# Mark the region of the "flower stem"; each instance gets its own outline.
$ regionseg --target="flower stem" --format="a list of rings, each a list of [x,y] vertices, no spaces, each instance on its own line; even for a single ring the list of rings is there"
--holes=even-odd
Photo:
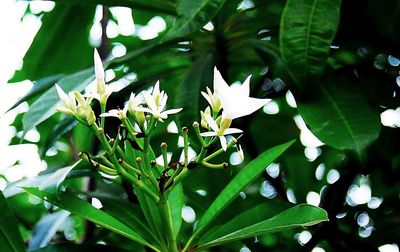
[[[101,110],[101,114],[105,113],[106,111],[106,103],[100,102]],[[101,126],[100,127],[104,129],[105,125],[105,117],[101,116],[100,119],[101,120],[100,123]]]
[[[138,180],[126,171],[123,169],[115,155],[112,151],[112,148],[107,140],[103,129],[100,130],[100,129],[94,126],[90,127],[95,133],[95,134],[98,138],[104,147],[112,163],[119,174],[133,184],[137,190],[142,190],[150,196],[155,202],[159,202],[159,197],[142,182],[143,181]]]

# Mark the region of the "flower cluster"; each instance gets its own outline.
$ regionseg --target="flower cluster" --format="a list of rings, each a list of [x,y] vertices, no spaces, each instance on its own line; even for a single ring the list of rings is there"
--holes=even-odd
[[[169,192],[187,176],[194,167],[223,168],[228,167],[226,162],[218,164],[210,163],[213,158],[223,153],[230,147],[236,146],[240,159],[244,158],[243,150],[235,138],[228,142],[225,136],[228,135],[242,133],[241,129],[231,127],[232,121],[238,118],[251,114],[269,102],[269,99],[259,99],[250,97],[250,76],[240,86],[229,86],[224,80],[218,70],[214,68],[214,75],[213,92],[207,87],[206,92],[200,92],[210,105],[200,112],[201,126],[207,130],[201,132],[199,123],[193,122],[194,132],[202,147],[197,156],[191,159],[189,157],[189,145],[188,128],[184,127],[181,132],[184,141],[183,160],[174,160],[170,162],[167,157],[167,145],[163,142],[160,147],[161,151],[162,164],[158,164],[154,156],[153,147],[150,140],[152,133],[158,122],[163,122],[169,115],[179,113],[183,108],[167,109],[168,95],[160,89],[159,81],[156,83],[151,92],[145,91],[137,95],[132,93],[122,109],[112,109],[106,112],[107,100],[114,91],[105,81],[105,73],[102,62],[96,50],[94,54],[94,62],[96,89],[91,91],[84,95],[76,91],[66,93],[56,84],[56,89],[60,98],[62,105],[56,108],[58,111],[74,117],[83,124],[89,127],[104,147],[105,153],[100,159],[89,154],[81,155],[81,159],[86,159],[103,173],[115,179],[120,178],[130,182],[136,188],[140,188],[151,198],[160,204],[164,204]],[[106,117],[116,117],[121,121],[122,125],[115,138],[110,138],[105,132],[105,121]],[[91,104],[95,99],[100,104],[101,110],[100,117],[96,117]],[[210,146],[219,140],[221,147],[212,153],[208,153]],[[142,100],[139,95],[143,96]]]

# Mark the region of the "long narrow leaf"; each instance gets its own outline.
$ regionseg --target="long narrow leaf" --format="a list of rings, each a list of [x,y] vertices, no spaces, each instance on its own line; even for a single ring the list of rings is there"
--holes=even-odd
[[[1,211],[0,218],[0,248],[4,251],[17,252],[21,252],[25,251],[24,243],[18,230],[16,219],[9,206],[6,199],[0,190],[0,207]]]
[[[285,211],[271,218],[250,226],[241,229],[224,236],[218,238],[214,240],[203,243],[205,244],[200,244],[199,248],[203,248],[208,247],[215,246],[220,244],[229,242],[267,234],[281,231],[297,227],[311,226],[324,221],[328,221],[327,213],[323,209],[313,206],[305,204],[300,204]]]
[[[160,251],[158,249],[149,243],[135,231],[130,228],[125,224],[108,214],[94,207],[84,200],[77,197],[67,192],[63,193],[58,198],[56,195],[40,191],[36,188],[23,188],[28,192],[61,208],[67,210],[84,218],[96,224],[128,238],[141,244],[149,247],[156,251]]]
[[[274,147],[266,151],[259,156],[254,160],[244,167],[242,171],[238,173],[235,177],[225,188],[214,201],[208,209],[200,220],[194,235],[195,236],[201,231],[212,221],[239,195],[240,191],[256,179],[265,169],[265,167],[275,160],[277,158],[295,142],[290,140],[290,142]]]
[[[63,210],[50,214],[46,215],[39,221],[35,227],[33,235],[31,240],[29,244],[29,250],[37,249],[44,247],[49,243],[56,233],[60,227],[68,217],[70,214],[70,212]]]

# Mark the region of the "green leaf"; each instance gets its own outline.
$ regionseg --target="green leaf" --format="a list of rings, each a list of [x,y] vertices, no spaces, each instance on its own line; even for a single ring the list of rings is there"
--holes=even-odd
[[[62,243],[58,244],[55,244],[47,246],[43,248],[37,249],[30,252],[72,252],[70,251],[79,252],[89,252],[93,251],[100,252],[107,252],[111,251],[116,252],[129,252],[129,250],[127,250],[113,246],[108,245],[96,244],[83,244]]]
[[[292,205],[288,203],[276,200],[270,200],[272,201],[267,201],[260,204],[245,211],[240,213],[228,222],[222,225],[217,226],[211,230],[204,234],[203,239],[199,243],[201,244],[214,240],[218,238],[229,234],[238,230],[252,225],[262,221],[268,219],[281,212],[287,209]]]
[[[24,96],[17,101],[8,111],[13,109],[15,108],[22,103],[28,100],[42,92],[43,92],[48,89],[56,83],[56,81],[60,79],[63,75],[64,74],[59,74],[57,75],[51,76],[40,79],[41,80],[34,81],[32,89]]]
[[[92,24],[95,10],[95,6],[88,6],[77,4],[73,5],[57,4],[51,12],[44,14],[42,21],[42,25],[23,60],[23,67],[21,72],[17,72],[11,81],[19,81],[25,79],[36,80],[48,76],[61,73],[71,73],[87,67],[92,64],[92,49],[88,41],[90,29]]]
[[[179,233],[181,226],[182,222],[182,218],[181,214],[184,203],[184,194],[182,185],[181,183],[177,185],[176,185],[174,189],[171,192],[168,199],[169,209],[170,207],[173,223],[174,234],[176,238],[177,237]]]
[[[178,115],[178,120],[179,128],[190,125],[199,118],[199,105],[200,91],[205,88],[204,83],[212,83],[212,73],[213,69],[212,62],[212,54],[206,54],[198,59],[192,66],[189,70],[184,80],[179,87],[179,95],[177,98],[177,102],[176,106],[179,107],[184,108]]]
[[[178,16],[169,32],[165,35],[164,39],[178,38],[186,36],[198,31],[212,19],[217,13],[222,6],[226,0],[200,0],[196,1],[188,0],[179,0],[177,3],[177,10]]]
[[[366,99],[361,93],[356,90],[350,90],[348,87],[344,88],[337,84],[345,82],[345,80],[339,79],[334,84],[332,80],[327,81],[316,89],[312,99],[298,102],[298,110],[311,131],[323,142],[328,145],[341,150],[353,150],[361,160],[363,150],[373,141],[379,136],[381,126],[380,121],[379,114],[371,108]]]
[[[40,150],[40,154],[41,158],[43,158],[48,150],[50,148],[63,136],[67,133],[71,131],[78,122],[73,117],[69,116],[64,116],[61,122],[55,125],[51,132],[48,136]],[[85,142],[89,139],[85,138]],[[77,148],[80,150],[82,149]]]
[[[224,243],[231,242],[236,240],[240,240],[252,237],[264,235],[275,232],[283,231],[289,229],[298,227],[302,227],[314,225],[324,221],[328,221],[328,217],[326,212],[322,209],[317,207],[305,204],[300,204],[289,209],[269,219],[260,222],[250,226],[237,230],[231,233],[210,241],[204,243],[199,245],[198,249],[203,249],[207,247],[215,246]]]
[[[101,197],[100,200],[103,206],[103,210],[127,225],[134,230],[136,230],[145,238],[150,241],[159,242],[157,237],[152,233],[147,224],[139,206],[122,201],[109,198]]]
[[[336,33],[340,17],[340,8],[341,0],[288,0],[282,15],[280,31],[280,44],[282,57],[288,71],[299,87],[301,88],[320,76],[324,69],[326,64],[331,44]]]
[[[82,161],[80,160],[68,167],[60,168],[55,171],[45,180],[42,183],[38,184],[39,188],[39,190],[44,191],[54,191],[54,188],[57,195],[58,196],[60,196],[61,186],[64,181],[69,173]]]
[[[40,191],[38,188],[29,187],[31,188],[24,188],[27,192],[32,194],[50,203],[77,215],[94,223],[98,225],[128,238],[141,244],[149,247],[156,251],[160,251],[149,243],[135,231],[130,228],[125,224],[108,214],[94,207],[90,204],[84,200],[79,198],[68,192],[62,193],[59,198],[56,195]]]
[[[0,248],[4,251],[21,252],[25,251],[24,243],[18,230],[18,227],[16,219],[6,199],[0,190],[0,207],[1,211],[0,218]]]
[[[29,243],[29,250],[41,248],[46,246],[51,240],[64,222],[70,214],[70,212],[63,210],[61,210],[54,213],[45,215],[36,225],[33,234],[32,238]]]
[[[225,188],[214,201],[208,209],[204,214],[200,220],[195,232],[194,236],[198,233],[203,229],[221,213],[239,194],[243,189],[257,178],[265,169],[265,167],[275,160],[277,158],[295,142],[290,140],[290,142],[274,147],[264,152],[244,167]]]
[[[57,3],[74,4],[91,5],[120,6],[129,7],[135,9],[139,9],[159,12],[172,15],[175,15],[176,13],[172,2],[161,0],[133,0],[135,1],[129,0],[87,0],[83,1],[79,0],[53,0]]]
[[[54,106],[60,102],[57,92],[55,88],[50,88],[33,103],[28,111],[24,115],[22,120],[23,124],[24,135],[30,129],[34,127],[47,119],[55,113]],[[59,80],[58,85],[66,92],[74,90],[80,91],[86,87],[94,78],[93,68],[89,68],[91,69],[86,69],[71,75],[66,76]]]

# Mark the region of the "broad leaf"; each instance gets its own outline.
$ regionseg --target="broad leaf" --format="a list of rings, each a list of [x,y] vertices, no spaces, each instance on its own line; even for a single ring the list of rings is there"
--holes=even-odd
[[[71,73],[90,66],[92,63],[92,50],[88,40],[90,29],[92,24],[95,11],[95,6],[87,6],[79,4],[71,5],[57,4],[51,12],[44,14],[42,21],[42,25],[24,59],[23,67],[21,72],[17,72],[12,81],[19,81],[27,78],[33,80],[60,73]]]
[[[280,42],[282,58],[290,74],[300,88],[302,88],[313,80],[320,76],[326,64],[331,44],[336,33],[339,22],[341,0],[288,0],[282,15],[280,30]]]
[[[67,218],[70,214],[70,212],[63,210],[61,210],[54,213],[45,215],[36,225],[33,234],[32,238],[29,244],[29,250],[41,248],[47,246],[56,233]]]
[[[222,6],[226,0],[200,0],[196,1],[188,0],[179,0],[177,4],[177,10],[178,16],[169,32],[166,34],[165,39],[180,38],[191,34],[198,31],[212,19],[217,13]]]
[[[149,243],[135,231],[130,228],[125,224],[108,214],[94,207],[90,204],[84,200],[77,197],[68,192],[62,193],[58,198],[56,195],[40,191],[36,188],[24,188],[27,192],[32,194],[48,202],[77,215],[107,229],[124,236],[143,245],[147,246],[157,251],[160,251]]]
[[[362,158],[362,152],[370,143],[378,137],[381,128],[379,114],[371,108],[366,99],[360,92],[350,90],[334,83],[327,81],[324,85],[320,85],[313,96],[314,100],[299,101],[298,106],[299,112],[310,129],[321,141],[328,145],[341,150],[353,150],[359,158]],[[337,80],[338,84],[344,80]]]
[[[194,236],[198,234],[202,230],[222,212],[239,194],[243,189],[257,178],[265,169],[265,167],[275,160],[277,158],[295,142],[293,141],[274,147],[266,151],[259,156],[244,167],[231,181],[219,195],[214,201],[208,209],[200,220],[195,232]]]
[[[0,190],[0,207],[1,211],[0,218],[0,248],[4,251],[17,252],[21,252],[25,251],[24,243],[18,230],[18,227],[16,219],[6,199]]]
[[[271,218],[241,229],[226,235],[199,245],[199,249],[207,247],[215,246],[224,243],[231,242],[236,240],[240,240],[252,237],[264,235],[275,232],[283,231],[289,229],[297,227],[302,227],[314,225],[324,221],[328,221],[328,217],[326,212],[322,209],[317,207],[305,204],[300,204],[289,209]]]

